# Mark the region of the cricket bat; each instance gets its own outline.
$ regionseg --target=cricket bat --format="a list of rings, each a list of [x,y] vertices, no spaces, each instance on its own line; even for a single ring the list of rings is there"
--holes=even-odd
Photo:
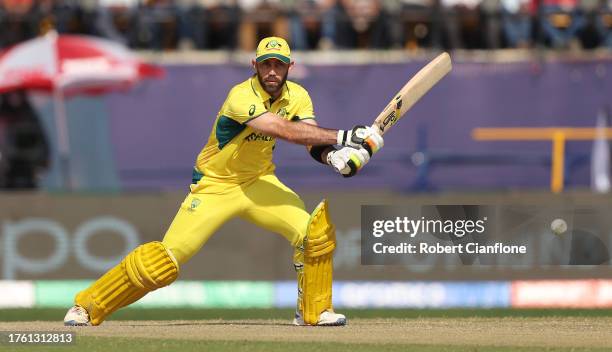
[[[406,83],[387,105],[383,111],[377,116],[372,127],[378,131],[382,135],[388,131],[413,105],[439,81],[448,73],[451,71],[452,65],[450,57],[448,53],[444,52],[438,56],[419,71]]]

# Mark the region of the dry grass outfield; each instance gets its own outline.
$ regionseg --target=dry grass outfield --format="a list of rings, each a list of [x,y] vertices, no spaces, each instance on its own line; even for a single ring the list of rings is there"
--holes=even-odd
[[[549,317],[541,318],[523,317],[491,318],[475,317],[473,318],[426,318],[404,319],[351,319],[347,327],[296,327],[289,325],[286,320],[216,320],[152,321],[109,321],[97,327],[87,327],[73,328],[79,337],[85,336],[203,341],[281,341],[288,342],[311,341],[357,344],[365,343],[372,344],[429,345],[463,346],[567,348],[574,347],[612,349],[612,317]],[[37,322],[0,322],[0,331],[64,331],[69,330],[58,322]]]

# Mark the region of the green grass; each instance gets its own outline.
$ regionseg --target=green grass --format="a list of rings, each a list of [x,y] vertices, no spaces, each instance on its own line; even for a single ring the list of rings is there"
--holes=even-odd
[[[577,317],[612,317],[612,309],[427,309],[423,310],[417,309],[367,309],[363,310],[357,309],[337,309],[350,318],[402,318],[407,319],[425,317],[453,318],[472,317],[556,317],[560,316]],[[127,308],[119,311],[112,315],[112,320],[186,320],[219,319],[229,320],[240,319],[291,319],[293,315],[293,309],[157,309]],[[0,321],[23,321],[38,320],[47,321],[62,320],[67,309],[59,308],[36,308],[32,309],[8,309],[0,310]]]
[[[85,337],[80,337],[74,345],[56,346],[2,346],[2,351],[23,351],[27,350],[46,351],[85,351],[89,352],[106,351],[127,351],[134,352],[169,351],[183,351],[232,352],[236,351],[273,352],[328,352],[332,351],[363,352],[367,351],[386,352],[402,352],[406,351],[417,352],[603,352],[609,349],[581,348],[555,348],[533,347],[454,346],[442,345],[398,345],[326,343],[282,342],[220,341],[161,340],[151,339],[119,338]]]

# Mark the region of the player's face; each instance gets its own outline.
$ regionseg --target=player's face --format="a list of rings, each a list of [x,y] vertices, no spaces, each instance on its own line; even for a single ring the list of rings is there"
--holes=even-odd
[[[286,81],[288,73],[293,63],[287,64],[277,59],[268,59],[258,63],[254,62],[255,67],[259,81],[262,86],[267,93],[276,98],[280,93],[284,84]]]

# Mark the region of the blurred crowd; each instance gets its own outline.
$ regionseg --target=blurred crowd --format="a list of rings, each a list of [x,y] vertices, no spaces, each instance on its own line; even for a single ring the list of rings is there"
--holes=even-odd
[[[252,50],[259,38],[272,34],[287,37],[295,49],[303,50],[322,49],[359,49],[412,48],[477,49],[545,46],[555,48],[579,48],[612,47],[612,0],[139,0],[0,0],[0,46],[4,47],[54,29],[61,33],[79,33],[97,35],[123,42],[133,48],[154,50],[209,49]]]

